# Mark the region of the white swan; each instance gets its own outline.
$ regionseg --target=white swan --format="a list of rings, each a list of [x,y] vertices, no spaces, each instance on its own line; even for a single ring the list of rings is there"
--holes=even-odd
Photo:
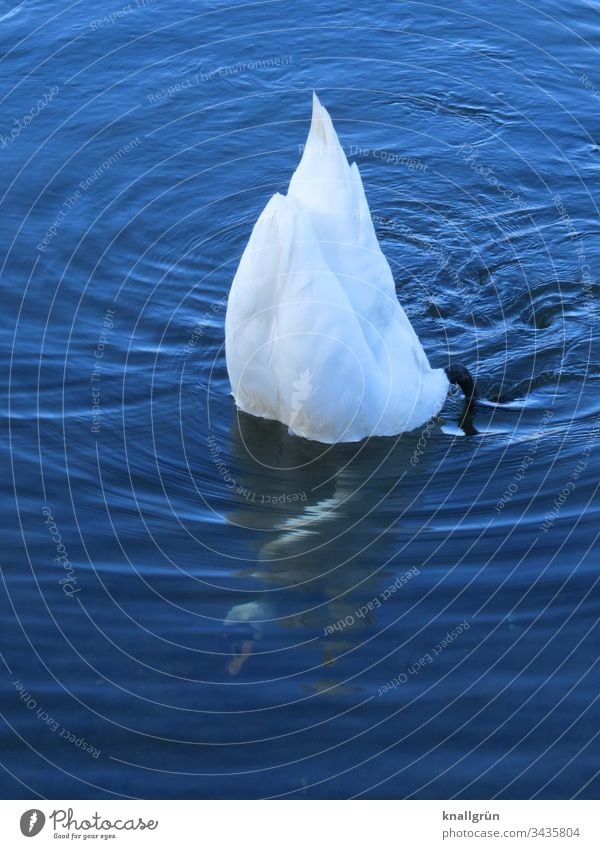
[[[417,428],[440,411],[454,377],[443,369],[432,369],[419,340],[397,298],[391,269],[379,246],[356,162],[349,165],[327,112],[314,94],[312,122],[302,159],[289,184],[287,195],[274,194],[256,223],[234,279],[228,301],[225,326],[227,368],[236,405],[245,412],[284,423],[296,435],[326,443],[359,441],[368,436],[390,436]]]

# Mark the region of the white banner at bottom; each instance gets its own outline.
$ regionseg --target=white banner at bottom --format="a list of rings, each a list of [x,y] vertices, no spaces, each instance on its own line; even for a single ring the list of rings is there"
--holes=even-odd
[[[131,846],[186,848],[239,846],[245,849],[304,849],[308,845],[363,849],[379,842],[387,847],[461,847],[477,849],[500,847],[568,847],[572,849],[596,849],[600,844],[599,804],[593,801],[323,801],[296,800],[274,801],[113,801],[93,800],[55,801],[0,801],[0,846],[7,847],[62,845],[71,843],[114,846],[119,849]]]

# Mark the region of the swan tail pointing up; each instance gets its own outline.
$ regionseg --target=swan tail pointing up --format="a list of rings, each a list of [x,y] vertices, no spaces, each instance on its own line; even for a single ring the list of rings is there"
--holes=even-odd
[[[294,433],[324,442],[356,441],[370,435],[393,435],[419,426],[440,410],[450,385],[443,370],[431,368],[419,340],[396,296],[393,276],[377,240],[358,167],[349,164],[328,113],[314,94],[312,121],[300,163],[292,176],[287,195],[274,194],[257,221],[233,281],[226,315],[226,354],[228,371],[236,403],[243,411],[286,423]]]

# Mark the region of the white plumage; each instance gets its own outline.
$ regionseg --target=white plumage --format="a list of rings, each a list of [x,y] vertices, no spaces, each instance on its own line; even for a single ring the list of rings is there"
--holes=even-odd
[[[391,269],[379,246],[356,162],[349,166],[329,115],[314,94],[312,122],[303,155],[285,196],[274,194],[256,223],[237,270],[229,295],[225,327],[227,368],[236,405],[247,413],[285,423],[293,434],[326,443],[358,441],[369,436],[390,436],[419,427],[442,408],[450,384],[443,369],[432,369],[419,340],[397,299]]]

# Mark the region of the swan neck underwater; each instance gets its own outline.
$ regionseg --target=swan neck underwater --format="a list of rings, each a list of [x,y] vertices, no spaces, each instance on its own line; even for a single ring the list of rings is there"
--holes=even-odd
[[[466,367],[432,368],[416,333],[398,300],[392,272],[378,242],[358,166],[348,162],[328,112],[314,93],[312,119],[301,160],[289,183],[287,194],[274,193],[258,218],[239,263],[229,294],[225,324],[225,353],[231,389],[238,409],[251,415],[284,423],[292,434],[323,443],[356,442],[372,436],[393,436],[418,428],[441,411],[452,383],[459,385],[470,402],[476,395],[475,384]]]

